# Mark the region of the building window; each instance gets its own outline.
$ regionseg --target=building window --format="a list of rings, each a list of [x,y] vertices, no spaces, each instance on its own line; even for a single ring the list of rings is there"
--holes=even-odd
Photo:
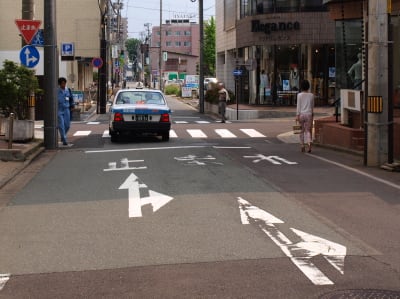
[[[171,36],[172,34],[172,32],[170,31],[166,31],[166,36]]]
[[[171,41],[167,41],[166,44],[167,47],[171,47],[172,46],[172,42]]]
[[[181,34],[181,32],[180,31],[176,31],[175,34],[176,36],[180,36]]]
[[[160,36],[160,31],[157,31],[156,34],[158,36]]]
[[[181,46],[181,42],[179,41],[175,41],[175,45],[176,47],[180,47]]]
[[[185,41],[184,44],[185,47],[190,47],[191,46],[191,42],[187,41]]]
[[[191,31],[184,31],[184,35],[187,36],[191,36]]]

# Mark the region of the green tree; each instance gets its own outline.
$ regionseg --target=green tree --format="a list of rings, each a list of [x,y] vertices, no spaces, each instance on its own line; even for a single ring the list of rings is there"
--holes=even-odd
[[[215,20],[212,16],[209,20],[204,23],[204,74],[208,76],[214,76],[215,78],[216,52],[215,39],[216,33],[216,29]]]
[[[38,82],[34,71],[8,60],[5,60],[2,69],[0,69],[0,109],[7,113],[15,113],[18,119],[26,119],[28,112],[27,108],[28,98],[31,92],[38,92]]]

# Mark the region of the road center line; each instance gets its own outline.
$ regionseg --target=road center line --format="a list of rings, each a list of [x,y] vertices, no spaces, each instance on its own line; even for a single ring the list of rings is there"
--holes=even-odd
[[[311,156],[322,161],[332,164],[345,169],[356,173],[362,175],[371,179],[389,186],[394,188],[400,190],[400,185],[396,184],[386,180],[379,178],[367,173],[362,171],[348,166],[340,163],[329,160],[328,159],[313,155],[309,155]]]

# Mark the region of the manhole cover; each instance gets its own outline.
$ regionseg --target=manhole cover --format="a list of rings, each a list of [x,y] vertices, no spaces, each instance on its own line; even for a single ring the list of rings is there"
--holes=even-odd
[[[356,289],[352,290],[345,290],[332,292],[324,295],[319,298],[321,299],[400,299],[400,291],[381,290],[361,289]]]

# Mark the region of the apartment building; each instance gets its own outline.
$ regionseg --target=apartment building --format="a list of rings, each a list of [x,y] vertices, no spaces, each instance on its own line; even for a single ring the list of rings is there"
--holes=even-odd
[[[199,67],[196,67],[199,62],[199,24],[190,21],[190,19],[171,19],[162,24],[162,31],[160,34],[160,26],[154,26],[152,29],[150,52],[150,63],[153,76],[158,76],[159,72],[160,50],[166,53],[167,60],[165,62],[162,57],[162,73],[169,72],[178,72],[182,74],[196,74],[197,68]],[[160,39],[162,43],[160,46]]]

